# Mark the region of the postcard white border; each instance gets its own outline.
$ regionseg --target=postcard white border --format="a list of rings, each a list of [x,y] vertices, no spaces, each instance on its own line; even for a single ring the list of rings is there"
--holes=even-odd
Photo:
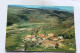
[[[79,1],[75,0],[77,1],[73,0],[0,0],[0,53],[6,53],[5,50],[5,44],[6,30],[6,24],[7,20],[6,22],[7,18],[7,6],[10,5],[42,5],[55,6],[73,6],[74,8],[74,14],[75,24],[75,28],[76,42],[76,50],[77,48],[76,53],[80,53],[80,1],[78,0]]]

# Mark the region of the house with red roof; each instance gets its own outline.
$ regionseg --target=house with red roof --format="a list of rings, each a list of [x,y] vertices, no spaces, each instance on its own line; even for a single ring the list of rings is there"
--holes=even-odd
[[[51,39],[56,41],[60,39],[57,37],[51,37]]]
[[[25,38],[26,40],[31,41],[35,41],[36,40],[34,35],[27,35]]]
[[[45,40],[50,37],[48,36],[44,36],[44,34],[39,34],[38,37],[44,40]]]
[[[50,37],[53,37],[54,35],[55,34],[51,33],[47,35]]]
[[[47,40],[45,41],[40,42],[47,47],[54,47],[55,48],[59,46],[59,43]]]

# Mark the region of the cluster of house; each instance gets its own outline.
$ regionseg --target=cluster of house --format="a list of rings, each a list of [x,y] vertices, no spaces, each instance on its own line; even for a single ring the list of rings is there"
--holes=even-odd
[[[48,34],[48,36],[44,36],[44,34],[39,34],[38,37],[44,40],[48,39],[49,38],[54,36],[54,34],[50,33],[52,34]]]
[[[37,37],[35,35],[28,35],[25,37],[25,40],[27,40],[27,41],[37,41],[37,40],[40,40],[38,41],[38,45],[40,43],[47,46],[48,48],[49,46],[57,47],[59,45],[59,42],[58,41],[64,41],[63,37],[62,36],[59,36],[59,37],[53,37],[56,36],[53,34],[51,33],[46,36],[44,36],[44,34],[39,34],[39,35],[37,35]],[[47,39],[50,38],[51,40]],[[51,41],[52,40],[52,41]]]

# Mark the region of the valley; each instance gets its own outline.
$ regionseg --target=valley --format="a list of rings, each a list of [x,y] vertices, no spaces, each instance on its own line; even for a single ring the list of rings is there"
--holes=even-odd
[[[54,10],[46,9],[30,8],[25,8],[13,7],[9,7],[8,10],[7,22],[6,33],[6,51],[74,51],[76,50],[75,47],[76,49],[75,44],[76,46],[75,41],[75,35],[74,26],[75,28],[74,23],[74,14],[69,12],[63,11]]]

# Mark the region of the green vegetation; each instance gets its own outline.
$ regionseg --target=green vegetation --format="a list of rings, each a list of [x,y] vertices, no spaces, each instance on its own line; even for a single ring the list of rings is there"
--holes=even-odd
[[[74,20],[73,13],[66,12],[62,11],[51,10],[47,9],[37,9],[31,8],[33,9],[29,8],[23,8],[13,7],[9,7],[8,10],[7,25],[6,31],[7,29],[6,36],[6,51],[23,51],[24,48],[24,51],[74,51],[76,50],[75,47],[76,49],[75,44],[75,37],[74,26],[74,22],[73,22]],[[55,48],[50,47],[46,48],[41,44],[42,45],[38,45],[35,43],[39,41],[37,35],[40,34],[44,34],[44,36],[47,36],[47,34],[51,33],[55,34],[55,37],[62,36],[63,36],[64,40],[62,43],[64,46],[65,47],[60,47],[55,49]],[[28,35],[35,35],[37,40],[38,41],[29,41],[27,40],[24,42],[23,38],[27,36]],[[51,42],[53,40],[49,38],[48,38]]]

